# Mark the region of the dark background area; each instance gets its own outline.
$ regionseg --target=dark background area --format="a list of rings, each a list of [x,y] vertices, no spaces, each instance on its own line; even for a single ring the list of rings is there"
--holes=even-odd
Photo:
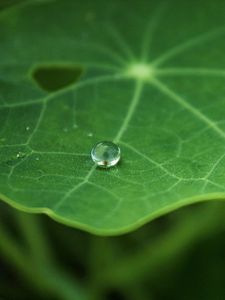
[[[224,217],[225,207],[223,202],[210,202],[184,208],[160,218],[131,233],[114,237],[99,237],[57,223],[46,216],[29,215],[16,211],[5,204],[1,202],[1,226],[5,227],[13,240],[22,247],[29,258],[29,246],[21,225],[21,219],[27,221],[35,220],[39,227],[39,232],[45,239],[51,258],[68,274],[83,287],[91,299],[119,300],[132,299],[137,300],[158,299],[198,299],[221,300],[225,298],[225,221]],[[42,278],[44,287],[40,290],[32,281],[36,279],[38,271],[35,261],[31,261],[33,272],[33,278],[26,277],[23,272],[3,250],[0,246],[0,296],[6,300],[17,299],[64,299],[47,290],[44,283],[46,278]],[[44,268],[45,261],[39,267]],[[38,239],[37,235],[34,240]]]

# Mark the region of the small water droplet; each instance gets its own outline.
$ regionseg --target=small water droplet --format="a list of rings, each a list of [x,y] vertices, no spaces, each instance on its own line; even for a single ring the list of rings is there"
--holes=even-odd
[[[121,153],[120,149],[117,145],[112,142],[107,141],[104,141],[97,143],[93,148],[91,152],[91,157],[94,162],[99,166],[104,168],[108,168],[114,166],[119,162],[120,158],[120,153]]]
[[[39,161],[40,158],[38,157],[34,158],[37,160],[35,161]]]
[[[93,133],[91,132],[90,132],[86,135],[89,137],[93,137]]]
[[[73,129],[77,129],[78,127],[78,125],[77,124],[73,124],[72,128],[73,126]]]
[[[30,129],[29,125],[28,127],[27,125],[26,130],[29,131]]]
[[[26,153],[22,152],[18,152],[16,155],[17,158],[24,158],[26,155]]]

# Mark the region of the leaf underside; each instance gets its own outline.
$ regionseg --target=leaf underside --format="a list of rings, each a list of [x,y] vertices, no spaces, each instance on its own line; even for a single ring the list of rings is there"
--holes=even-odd
[[[29,212],[43,212],[66,224],[99,234],[116,234],[129,231],[158,216],[182,206],[199,201],[225,198],[225,146],[225,121],[224,117],[225,105],[225,6],[223,1],[128,1],[73,1],[28,1],[0,12],[0,198],[13,206]],[[92,145],[101,140],[115,141],[121,147],[122,159],[116,167],[106,170],[96,168],[90,158]],[[38,69],[49,71],[39,78],[35,75]],[[56,87],[47,88],[49,80],[59,82]],[[73,70],[78,70],[79,76],[72,77]]]

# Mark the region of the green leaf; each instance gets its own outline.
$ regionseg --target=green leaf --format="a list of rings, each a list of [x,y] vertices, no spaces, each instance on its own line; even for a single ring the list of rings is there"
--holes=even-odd
[[[2,199],[15,207],[30,212],[42,212],[66,224],[100,234],[117,234],[131,230],[158,216],[182,206],[202,200],[224,199],[225,127],[224,113],[225,109],[225,9],[223,1],[128,1],[88,1],[68,1],[27,1],[1,12],[0,22],[0,191]],[[108,170],[96,169],[90,157],[90,152],[94,144],[102,140],[115,141],[121,148],[122,156],[121,163]]]

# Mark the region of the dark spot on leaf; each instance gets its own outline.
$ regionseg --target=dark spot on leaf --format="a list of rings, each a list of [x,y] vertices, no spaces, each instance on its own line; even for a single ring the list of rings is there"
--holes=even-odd
[[[75,67],[62,65],[64,66],[51,65],[53,66],[41,66],[35,69],[32,75],[34,79],[38,84],[41,88],[49,92],[51,92],[59,90],[68,86],[75,83],[80,77],[83,71],[81,67],[77,66]]]

